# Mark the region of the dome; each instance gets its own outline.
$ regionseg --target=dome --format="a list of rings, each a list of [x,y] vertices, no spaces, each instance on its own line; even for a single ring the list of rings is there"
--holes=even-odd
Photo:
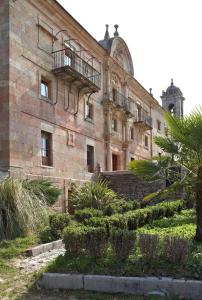
[[[165,94],[168,95],[182,95],[182,93],[180,89],[173,84],[173,79],[171,79],[171,84],[167,89]]]

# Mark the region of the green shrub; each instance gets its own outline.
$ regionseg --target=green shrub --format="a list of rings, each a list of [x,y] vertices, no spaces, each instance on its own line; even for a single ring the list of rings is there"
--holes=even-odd
[[[121,260],[126,260],[129,256],[134,247],[136,236],[134,232],[134,231],[123,230],[119,229],[112,229],[110,236],[110,242],[114,253],[117,258]]]
[[[91,227],[87,227],[86,230],[86,249],[88,250],[89,254],[95,258],[101,257],[105,255],[108,247],[108,234],[106,229],[102,227],[96,227],[98,228]]]
[[[79,222],[84,222],[84,220],[87,220],[93,217],[101,217],[102,215],[102,211],[91,208],[85,208],[81,210],[76,210],[76,211],[74,215],[75,219]]]
[[[114,214],[120,213],[124,213],[128,211],[134,210],[140,207],[139,203],[137,201],[120,199],[112,203],[110,203],[103,208],[103,215],[108,216],[110,216]]]
[[[49,217],[49,221],[52,235],[54,239],[55,240],[61,238],[63,229],[67,226],[69,225],[70,221],[71,220],[69,215],[66,213],[57,213],[53,215],[50,215]]]
[[[88,220],[86,220],[85,224],[90,226],[97,227],[102,227],[104,226],[109,231],[111,227],[114,227],[122,229],[134,230],[138,228],[147,224],[156,219],[162,218],[167,215],[172,216],[170,215],[174,215],[175,212],[179,212],[182,210],[183,204],[182,206],[182,201],[178,200],[179,201],[157,204],[158,205],[148,207],[143,209],[139,209],[132,211],[127,212],[123,214],[116,214],[111,216],[107,216],[99,218],[95,217],[91,218]]]
[[[115,201],[118,197],[116,193],[107,186],[107,182],[103,179],[99,179],[95,182],[88,182],[84,184],[84,185],[77,189],[71,197],[74,199],[74,203],[77,209],[89,208],[100,209],[100,210],[104,208],[107,204]]]
[[[54,239],[53,235],[52,234],[51,228],[48,226],[46,227],[40,232],[39,237],[41,242],[44,243],[52,242]]]
[[[141,201],[141,207],[143,208],[148,205],[153,201],[155,197],[158,197],[156,196],[160,193],[156,192],[152,192],[154,193],[151,193],[145,196]]]
[[[23,183],[23,187],[30,191],[32,191],[37,197],[41,197],[41,195],[43,195],[48,206],[52,206],[57,200],[60,194],[61,194],[61,190],[55,186],[50,182],[46,180],[24,180]]]
[[[190,240],[184,239],[177,237],[165,237],[164,240],[164,252],[163,254],[166,259],[170,262],[176,264],[183,264],[187,263],[189,256],[190,256],[191,244]]]
[[[11,178],[7,178],[0,183],[0,239],[11,239],[32,233],[37,231],[48,223],[48,214],[46,204],[43,195],[38,196],[31,190],[26,189],[23,185],[22,181],[15,179]]]
[[[75,255],[84,254],[82,253],[88,252],[92,257],[97,258],[105,255],[108,245],[108,234],[105,228],[99,227],[96,228],[87,226],[75,225],[71,225],[67,227],[66,227],[63,232],[63,239],[67,253]]]
[[[158,259],[160,254],[160,247],[159,236],[157,235],[139,234],[139,245],[141,253],[144,259],[145,259],[148,261],[156,259]]]
[[[86,247],[86,239],[87,241],[86,232],[86,228],[85,226],[71,225],[64,228],[63,233],[63,241],[65,245],[65,248],[68,254],[77,255],[81,254],[85,251]]]

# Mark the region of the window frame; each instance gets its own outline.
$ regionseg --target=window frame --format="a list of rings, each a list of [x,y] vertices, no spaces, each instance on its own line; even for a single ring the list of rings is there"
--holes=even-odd
[[[134,127],[130,127],[130,140],[134,140]]]
[[[157,128],[158,132],[161,132],[161,121],[159,120],[157,120]]]
[[[87,161],[86,159],[87,167],[87,172],[90,173],[94,173],[95,161],[95,150],[94,146],[87,144],[86,151],[87,151],[86,155]],[[90,152],[90,157],[89,155]]]
[[[118,123],[116,118],[112,118],[112,120],[111,127],[114,132],[118,132]]]
[[[52,102],[52,80],[49,79],[43,76],[41,76],[40,81],[40,88],[39,92],[40,96],[40,99],[47,101]],[[46,86],[44,87],[47,88],[47,94],[43,95],[42,92],[42,85]]]
[[[52,145],[52,133],[47,132],[42,130],[41,133],[41,147],[40,145],[41,153],[41,162],[42,166],[48,167],[52,167],[53,165]],[[44,142],[45,140],[45,144]],[[45,156],[44,154],[45,152]]]
[[[149,138],[146,134],[144,137],[144,147],[147,149],[149,149]]]

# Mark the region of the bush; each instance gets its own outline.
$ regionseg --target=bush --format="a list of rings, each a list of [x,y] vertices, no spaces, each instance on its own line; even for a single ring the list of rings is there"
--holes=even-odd
[[[54,240],[51,229],[48,225],[47,227],[46,227],[40,232],[39,237],[41,242],[44,243],[52,242]]]
[[[12,178],[8,178],[0,183],[0,239],[11,239],[25,235],[30,234],[28,233],[36,232],[42,227],[48,223],[48,213],[46,208],[46,204],[43,195],[38,196],[31,190],[26,189],[23,185],[22,181]]]
[[[87,227],[86,230],[86,248],[91,256],[97,258],[101,257],[105,255],[108,247],[108,234],[106,229],[102,227],[96,227],[98,228],[91,227]]]
[[[84,223],[87,225],[97,227],[103,227],[103,226],[109,230],[110,230],[111,227],[115,227],[121,229],[135,230],[139,227],[143,226],[148,223],[156,219],[162,218],[169,215],[169,216],[174,215],[175,212],[179,212],[182,210],[183,204],[182,206],[182,201],[178,200],[179,201],[158,204],[154,206],[152,206],[142,209],[138,209],[134,211],[130,211],[123,214],[116,214],[111,216],[98,218],[96,217],[91,218]]]
[[[103,208],[103,215],[108,216],[110,216],[114,214],[120,213],[124,213],[128,211],[134,210],[140,207],[139,203],[136,201],[120,199],[113,203],[110,203]]]
[[[86,209],[78,210],[76,211],[74,215],[75,219],[79,222],[84,222],[84,220],[87,220],[93,217],[101,217],[102,215],[102,211],[91,208],[84,208]]]
[[[61,238],[63,229],[67,226],[69,225],[70,221],[71,220],[69,215],[66,213],[57,213],[53,215],[50,215],[49,217],[49,221],[51,230],[51,234],[52,234],[54,240]]]
[[[60,194],[61,194],[61,190],[55,186],[50,182],[46,180],[24,180],[23,183],[23,187],[30,191],[32,191],[37,197],[41,197],[42,194],[48,206],[52,206],[57,200]]]
[[[189,240],[176,237],[165,237],[164,240],[164,257],[170,262],[176,264],[183,264],[187,263],[188,259],[190,255],[191,243]]]
[[[132,231],[117,229],[112,229],[110,236],[110,242],[114,253],[117,258],[121,260],[126,260],[129,256],[134,247],[136,236],[134,232]]]
[[[108,235],[106,229],[99,227],[95,228],[93,227],[72,225],[65,228],[63,232],[63,238],[65,245],[66,252],[74,255],[78,255],[86,252],[87,251],[92,257],[97,258],[105,255],[108,245]]]
[[[85,251],[86,247],[86,227],[84,226],[79,226],[71,225],[63,229],[63,241],[65,245],[65,248],[68,254],[77,255],[81,254]]]
[[[115,201],[118,197],[116,193],[107,186],[107,182],[106,181],[102,179],[98,179],[98,181],[94,182],[88,182],[84,184],[84,185],[77,189],[71,197],[74,198],[74,201],[76,208],[81,209],[86,208],[103,209],[107,204]]]
[[[144,258],[149,261],[151,260],[158,259],[160,254],[160,249],[159,236],[157,235],[139,234],[139,245],[141,253],[143,257]]]

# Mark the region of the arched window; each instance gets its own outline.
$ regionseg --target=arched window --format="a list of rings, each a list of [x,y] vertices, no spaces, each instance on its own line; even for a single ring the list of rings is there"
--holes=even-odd
[[[168,109],[171,114],[171,115],[175,115],[175,105],[171,103],[168,107]]]

